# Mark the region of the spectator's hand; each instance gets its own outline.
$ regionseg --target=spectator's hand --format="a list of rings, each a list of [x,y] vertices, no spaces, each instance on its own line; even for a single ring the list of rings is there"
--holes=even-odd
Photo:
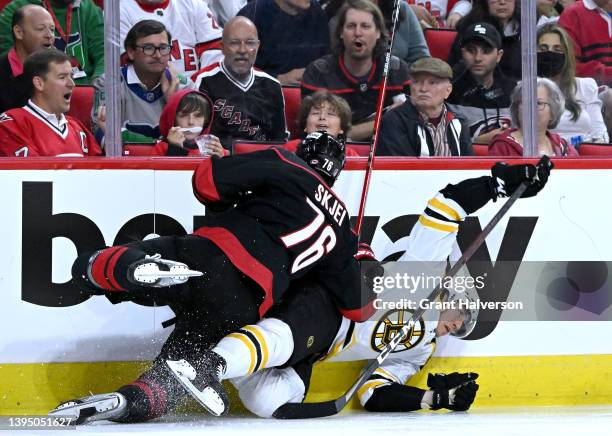
[[[283,74],[279,74],[277,78],[281,83],[283,85],[299,85],[301,84],[303,73],[304,75],[305,68],[297,68],[299,69],[294,69],[288,72]]]
[[[166,138],[168,143],[174,145],[182,147],[185,139],[183,132],[182,132],[180,127],[175,127],[171,128]]]
[[[98,109],[97,116],[97,125],[100,130],[104,133],[105,133],[106,110],[106,109],[105,105],[101,105]]]
[[[423,28],[438,28],[438,22],[430,13],[425,7],[419,5],[413,4],[409,4],[415,14],[419,22]]]
[[[219,157],[223,157],[225,155],[225,151],[223,147],[220,142],[219,138],[211,134],[209,139],[206,143],[206,148],[211,151],[210,152],[210,156],[215,155]]]
[[[446,22],[446,27],[450,29],[455,29],[458,22],[462,17],[463,16],[457,13],[452,13],[447,17]]]
[[[178,74],[176,70],[170,62],[166,70],[169,71],[170,79],[168,79],[168,75],[165,71],[162,75],[161,82],[162,91],[166,100],[166,101],[177,91],[179,83],[179,79]]]

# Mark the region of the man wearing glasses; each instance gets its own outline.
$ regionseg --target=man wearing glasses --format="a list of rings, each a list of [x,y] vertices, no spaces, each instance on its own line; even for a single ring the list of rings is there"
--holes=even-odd
[[[197,89],[209,95],[214,104],[214,118],[211,133],[220,138],[222,144],[226,149],[230,149],[234,140],[273,141],[286,141],[287,135],[284,111],[284,99],[279,81],[267,74],[253,68],[260,44],[256,27],[247,17],[238,16],[229,20],[223,31],[222,43],[223,61],[202,69],[192,77]]]
[[[154,144],[159,137],[159,119],[168,98],[179,89],[187,87],[189,83],[188,78],[178,74],[169,62],[171,49],[171,36],[162,23],[154,20],[144,20],[139,22],[127,33],[124,45],[130,63],[121,68],[120,97],[121,101],[122,143],[133,142]],[[94,124],[94,132],[98,141],[102,143],[105,131],[104,76],[93,82],[96,89],[96,97],[92,116]]]
[[[155,20],[161,22],[172,35],[170,44],[173,49],[170,54],[170,62],[179,73],[190,76],[202,68],[221,59],[220,44],[222,29],[216,21],[206,1],[198,0],[121,0],[120,5],[120,41],[125,41],[127,33],[137,23],[143,20]]]

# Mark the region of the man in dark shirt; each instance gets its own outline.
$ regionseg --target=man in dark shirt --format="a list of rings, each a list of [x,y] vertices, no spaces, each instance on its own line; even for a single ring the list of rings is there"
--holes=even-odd
[[[305,67],[314,60],[330,52],[328,22],[327,17],[317,2],[313,0],[254,0],[237,13],[253,21],[257,29],[261,41],[261,45],[256,62],[256,67],[275,77],[284,85],[300,85]]]
[[[466,28],[464,32],[459,35],[461,48],[462,62],[455,65],[454,72],[453,90],[447,101],[452,111],[463,116],[468,124],[473,142],[488,144],[494,135],[499,133],[510,125],[510,95],[517,82],[503,75],[498,65],[503,56],[502,39],[495,27],[487,23],[477,23]]]
[[[385,62],[384,52],[386,45],[387,32],[383,17],[378,7],[368,0],[348,0],[337,13],[338,21],[332,43],[333,54],[327,55],[316,60],[307,66],[302,81],[302,97],[318,90],[325,89],[346,99],[353,112],[352,122],[353,126],[347,136],[352,140],[369,140],[373,133],[374,117],[377,107],[378,94],[382,84],[382,74]],[[409,81],[408,64],[396,57],[391,55],[384,107],[397,106],[404,101]]]
[[[196,88],[210,97],[214,105],[214,118],[211,133],[217,136],[226,149],[230,149],[234,140],[275,141],[285,141],[288,135],[284,113],[284,100],[280,83],[268,74],[253,68],[260,43],[255,25],[247,17],[240,16],[230,19],[223,30],[222,45],[224,60],[202,69],[192,77]]]
[[[23,78],[23,63],[30,54],[41,49],[53,47],[55,26],[52,17],[43,7],[35,5],[26,5],[16,10],[12,19],[12,29],[14,45],[6,55],[0,57],[0,113],[10,109],[24,106],[27,102],[30,92],[30,83]]]

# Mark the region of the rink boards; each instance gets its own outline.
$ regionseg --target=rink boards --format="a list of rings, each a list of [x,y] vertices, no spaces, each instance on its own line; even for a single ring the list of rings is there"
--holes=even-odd
[[[0,393],[0,414],[41,413],[65,398],[115,389],[119,385],[134,378],[158,351],[168,333],[159,324],[173,315],[167,308],[151,308],[128,303],[113,306],[103,297],[85,298],[67,283],[76,252],[158,235],[190,232],[204,214],[204,209],[191,194],[190,178],[197,161],[192,159],[112,160],[39,160],[0,161],[0,177],[2,213],[0,264]],[[608,298],[599,298],[597,308],[582,304],[589,296],[581,296],[567,318],[562,318],[567,308],[558,309],[560,321],[501,321],[478,327],[470,340],[440,339],[435,356],[425,370],[440,372],[473,371],[480,373],[481,388],[476,405],[579,404],[606,404],[612,396],[612,363],[611,322]],[[485,243],[493,272],[496,260],[551,261],[612,261],[612,234],[607,227],[611,208],[608,201],[612,177],[612,160],[567,160],[559,163],[545,191],[539,197],[519,201]],[[380,159],[373,175],[364,222],[364,239],[370,241],[379,259],[401,251],[410,227],[429,199],[447,183],[486,174],[493,161],[485,159],[400,161]],[[324,364],[316,370],[310,399],[335,397],[355,379],[361,363]],[[366,160],[357,159],[350,162],[335,188],[353,216],[357,214]],[[465,227],[465,233],[476,234],[499,208],[500,202],[487,205]]]

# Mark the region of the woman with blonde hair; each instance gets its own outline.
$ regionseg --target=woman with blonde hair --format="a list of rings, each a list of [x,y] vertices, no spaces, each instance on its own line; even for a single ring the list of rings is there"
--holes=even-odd
[[[576,77],[576,62],[573,45],[566,31],[554,23],[547,23],[539,28],[537,34],[537,46],[538,76],[549,78],[558,85],[565,98],[565,109],[557,126],[552,130],[573,145],[583,142],[608,142],[609,138],[602,114],[602,103],[598,96],[598,86],[594,79],[590,78]]]

